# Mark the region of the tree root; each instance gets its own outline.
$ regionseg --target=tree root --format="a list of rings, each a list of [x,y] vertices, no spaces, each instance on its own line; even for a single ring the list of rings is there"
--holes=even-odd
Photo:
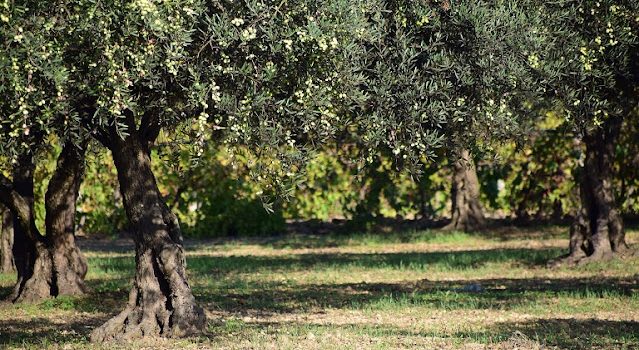
[[[25,276],[21,275],[8,299],[13,302],[33,302],[52,297],[55,291],[51,291],[55,284],[53,276],[53,264],[50,252],[43,244],[37,242],[35,249],[35,261],[33,267],[33,272]]]
[[[174,246],[165,246],[161,253],[157,254],[151,249],[146,250],[138,256],[138,267],[134,286],[129,296],[127,307],[120,313],[92,332],[90,337],[92,342],[114,341],[118,342],[157,336],[175,338],[201,333],[205,329],[206,321],[203,309],[196,304],[184,277],[183,265],[176,262],[181,258],[181,251]]]
[[[639,252],[629,248],[627,248],[621,251],[597,252],[590,255],[587,255],[581,250],[571,253],[565,255],[549,261],[546,266],[549,268],[558,268],[564,266],[570,267],[587,265],[591,263],[609,261],[615,259],[623,259],[632,256],[636,256]]]

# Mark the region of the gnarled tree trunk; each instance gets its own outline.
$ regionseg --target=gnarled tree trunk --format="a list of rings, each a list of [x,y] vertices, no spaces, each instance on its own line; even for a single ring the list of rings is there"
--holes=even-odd
[[[480,187],[474,163],[468,150],[462,150],[453,165],[453,178],[451,194],[452,204],[452,216],[451,221],[444,229],[466,231],[472,231],[482,228],[486,223],[479,197],[480,195]]]
[[[13,218],[9,209],[3,208],[1,212],[1,216],[0,249],[0,273],[6,273],[15,272],[15,267],[12,250],[13,244]]]
[[[28,302],[40,300],[57,294],[54,281],[51,255],[46,245],[46,239],[39,232],[35,224],[33,175],[35,166],[31,155],[23,155],[19,160],[13,171],[13,188],[9,190],[13,195],[13,201],[5,204],[11,207],[13,215],[14,239],[13,251],[17,274],[17,281],[9,298],[12,302],[19,302],[24,301]]]
[[[568,254],[550,262],[552,266],[564,264],[582,264],[594,261],[609,259],[616,255],[624,255],[629,248],[625,240],[623,221],[615,201],[612,185],[613,177],[613,160],[616,141],[619,134],[622,122],[620,118],[614,118],[607,121],[598,129],[584,136],[583,140],[586,146],[586,150],[584,166],[579,175],[581,204],[570,230],[570,242]]]
[[[57,167],[49,183],[45,198],[46,217],[45,224],[48,241],[53,261],[53,271],[59,295],[80,295],[87,292],[87,288],[84,282],[84,278],[87,272],[87,261],[80,251],[75,242],[75,228],[76,204],[85,169],[84,155],[86,144],[82,144],[81,149],[71,145],[65,146],[58,159]]]
[[[150,152],[146,140],[134,130],[123,140],[116,137],[109,144],[117,170],[124,206],[134,235],[136,255],[136,272],[133,288],[130,293],[128,304],[122,312],[91,333],[91,341],[125,340],[127,339],[158,336],[177,337],[198,333],[204,329],[206,321],[203,309],[197,305],[187,280],[181,233],[177,219],[165,203],[158,188],[151,166]]]
[[[34,166],[31,156],[22,156],[14,170],[12,184],[5,180],[0,187],[0,199],[11,208],[13,215],[14,238],[13,251],[18,278],[14,289],[9,298],[13,302],[33,301],[60,295],[82,295],[86,290],[83,280],[87,269],[86,262],[75,245],[74,232],[75,202],[82,176],[84,157],[84,152],[69,144],[65,146],[59,157],[57,167],[50,182],[46,197],[46,221],[47,235],[42,237],[35,224],[33,186],[33,176]]]

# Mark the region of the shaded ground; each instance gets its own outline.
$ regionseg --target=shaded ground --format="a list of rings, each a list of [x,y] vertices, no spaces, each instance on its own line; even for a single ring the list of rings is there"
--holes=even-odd
[[[87,281],[93,291],[85,297],[55,299],[36,304],[0,304],[0,348],[75,349],[150,348],[299,349],[393,349],[402,348],[533,349],[537,348],[596,349],[639,349],[639,257],[569,269],[546,269],[543,263],[562,253],[567,245],[565,230],[559,227],[546,227],[542,229],[500,229],[475,235],[432,231],[418,231],[372,235],[305,235],[231,240],[187,241],[188,267],[194,292],[207,311],[209,322],[208,332],[200,338],[102,346],[86,343],[89,332],[122,308],[126,300],[134,267],[131,242],[127,240],[82,240],[81,244],[89,259],[90,269]],[[7,295],[15,276],[0,275],[0,295]],[[632,230],[628,240],[636,245],[639,234]]]

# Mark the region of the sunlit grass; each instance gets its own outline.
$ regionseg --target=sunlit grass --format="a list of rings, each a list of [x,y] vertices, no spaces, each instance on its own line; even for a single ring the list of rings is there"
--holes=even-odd
[[[574,349],[593,348],[631,348],[639,346],[639,258],[609,261],[576,268],[547,269],[544,262],[565,252],[567,241],[556,235],[530,230],[513,234],[443,232],[431,230],[405,233],[308,236],[302,235],[259,239],[200,242],[188,242],[188,272],[194,293],[209,315],[209,330],[204,336],[183,340],[160,340],[147,345],[134,343],[117,345],[122,348],[212,348],[343,349],[451,348],[468,347],[535,348],[543,345]],[[105,249],[85,251],[90,265],[87,283],[93,291],[84,297],[62,297],[33,304],[0,304],[0,347],[44,349],[49,348],[109,348],[86,343],[89,331],[120,310],[126,301],[135,267],[132,250],[109,251],[109,242],[104,242]],[[16,277],[10,274],[0,274],[0,288],[6,295]],[[633,230],[628,239],[635,243],[639,235]]]

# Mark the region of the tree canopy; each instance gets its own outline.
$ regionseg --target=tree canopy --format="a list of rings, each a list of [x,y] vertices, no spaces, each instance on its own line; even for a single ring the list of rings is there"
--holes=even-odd
[[[161,189],[152,163],[156,151],[178,161],[184,156],[197,161],[222,145],[229,158],[245,154],[260,178],[268,178],[271,192],[290,193],[285,186],[299,178],[309,154],[331,147],[350,146],[337,151],[351,163],[369,163],[371,176],[390,168],[428,174],[430,165],[448,163],[457,173],[467,172],[469,196],[479,197],[478,178],[472,165],[473,155],[488,153],[511,142],[521,145],[537,137],[550,113],[575,134],[574,153],[580,153],[580,202],[571,231],[570,262],[587,262],[627,251],[623,226],[612,188],[618,140],[637,103],[639,74],[639,3],[631,0],[488,1],[270,0],[57,0],[53,2],[2,0],[0,14],[0,200],[12,210],[20,242],[31,255],[21,257],[17,293],[36,282],[48,297],[64,292],[62,272],[71,271],[81,287],[86,265],[78,255],[73,241],[75,205],[84,171],[84,155],[90,138],[109,150],[118,176],[119,193],[136,245],[136,275],[128,304],[122,312],[92,333],[96,341],[152,335],[181,336],[203,331],[206,315],[196,302],[187,280],[180,224]],[[47,235],[39,235],[35,224],[34,174],[39,152],[48,146],[61,151],[45,197]],[[73,255],[79,268],[62,270],[59,266],[76,263],[55,258]],[[381,176],[371,182],[371,192],[382,193]]]

